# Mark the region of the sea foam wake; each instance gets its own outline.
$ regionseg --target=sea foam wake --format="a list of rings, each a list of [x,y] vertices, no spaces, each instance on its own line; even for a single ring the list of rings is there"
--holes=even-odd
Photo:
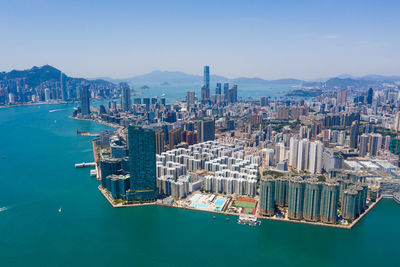
[[[49,110],[50,113],[58,111],[68,110],[66,108],[64,109],[59,109]]]
[[[7,209],[7,207],[0,207],[0,212],[6,211]]]

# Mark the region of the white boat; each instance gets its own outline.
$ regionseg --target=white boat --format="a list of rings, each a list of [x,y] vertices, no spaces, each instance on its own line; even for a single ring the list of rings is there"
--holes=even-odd
[[[62,208],[60,207],[58,211],[60,214],[62,212]]]

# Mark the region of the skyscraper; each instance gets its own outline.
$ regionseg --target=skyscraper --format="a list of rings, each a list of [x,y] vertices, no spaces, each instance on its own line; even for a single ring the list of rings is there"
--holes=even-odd
[[[323,151],[324,147],[322,143],[323,142],[317,141],[310,143],[309,156],[309,164],[308,169],[311,173],[315,174],[316,173],[321,173],[322,169]]]
[[[400,131],[400,111],[399,111],[396,113],[394,125],[394,130],[396,131]]]
[[[89,87],[88,85],[84,85],[82,89],[81,95],[80,96],[81,110],[82,116],[86,116],[90,115],[90,108],[89,91]]]
[[[181,141],[181,128],[176,128],[178,129],[173,129],[169,131],[169,149],[174,149]]]
[[[321,204],[321,211],[320,218],[322,222],[327,223],[336,223],[339,194],[339,184],[333,180],[330,180],[325,183],[324,183],[322,187]]]
[[[204,87],[205,87],[209,89],[210,89],[210,73],[209,66],[204,66],[204,85],[203,83]]]
[[[201,98],[202,102],[205,102],[210,100],[210,79],[209,66],[204,66],[204,69],[203,86],[201,90]]]
[[[312,221],[319,221],[320,217],[321,190],[322,188],[320,181],[319,183],[318,179],[314,178],[315,179],[310,179],[306,181],[304,197],[304,211],[303,215],[305,219],[305,220]]]
[[[122,87],[121,92],[122,90],[121,99],[121,107],[124,112],[126,112],[130,110],[131,104],[131,100],[130,89],[128,85],[126,85]]]
[[[212,119],[208,119],[210,120],[202,120],[198,122],[198,129],[197,127],[198,134],[198,138],[199,142],[204,142],[215,139],[215,121]]]
[[[304,170],[308,168],[308,159],[309,143],[308,139],[303,139],[299,141],[298,146],[297,166],[297,169],[300,170]]]
[[[288,217],[291,219],[299,219],[299,220],[303,219],[304,197],[304,191],[305,185],[303,179],[299,177],[298,177],[289,181],[288,205]]]
[[[289,165],[295,168],[297,168],[297,164],[298,148],[298,141],[295,137],[291,137],[290,139],[289,154]]]
[[[217,83],[216,86],[215,90],[215,94],[220,95],[221,95],[221,90],[222,86],[221,88],[221,83]]]
[[[147,129],[131,125],[128,128],[129,161],[130,173],[130,192],[126,194],[129,200],[151,200],[156,198],[157,191],[156,188],[156,140],[154,131],[150,129]]]
[[[268,106],[268,97],[264,96],[265,97],[261,97],[260,100],[260,105],[263,106]]]
[[[357,216],[357,197],[358,193],[354,188],[350,188],[346,190],[345,190],[343,194],[343,200],[341,205],[342,217],[345,219],[350,220],[354,220]]]
[[[164,152],[164,134],[162,130],[158,130],[155,134],[156,140],[156,153],[158,154],[162,154],[160,153]]]
[[[380,150],[382,143],[382,136],[379,134],[372,134],[371,137],[370,149],[369,151],[371,156],[377,156],[378,152],[378,150]]]
[[[354,121],[351,127],[350,132],[350,148],[357,148],[358,142],[359,126],[358,121]]]
[[[360,136],[360,142],[359,151],[359,155],[363,157],[366,155],[367,155],[368,151],[368,146],[369,136],[365,134],[364,134]]]
[[[62,98],[62,100],[66,101],[68,98],[67,88],[66,87],[64,83],[63,74],[64,73],[60,72],[60,86]]]
[[[288,194],[289,180],[285,177],[282,177],[275,179],[275,201],[276,205],[283,207],[287,206],[288,204]]]
[[[193,91],[187,91],[186,99],[187,105],[188,108],[193,105],[194,105],[195,101],[195,92]]]
[[[237,86],[236,84],[232,86],[233,87],[228,90],[228,102],[231,103],[236,103],[237,101]]]
[[[367,104],[371,105],[373,101],[373,89],[371,88],[370,87],[367,93]]]
[[[225,102],[228,102],[229,86],[229,83],[224,83],[224,96]]]
[[[274,215],[275,213],[275,182],[273,178],[272,177],[268,177],[266,178],[262,178],[260,184],[260,211],[261,215],[270,216]]]

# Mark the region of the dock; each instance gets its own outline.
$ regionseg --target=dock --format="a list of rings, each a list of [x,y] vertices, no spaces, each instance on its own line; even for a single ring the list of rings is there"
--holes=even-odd
[[[400,203],[400,192],[396,192],[398,193],[394,193],[393,196],[393,200],[395,200],[399,205]]]

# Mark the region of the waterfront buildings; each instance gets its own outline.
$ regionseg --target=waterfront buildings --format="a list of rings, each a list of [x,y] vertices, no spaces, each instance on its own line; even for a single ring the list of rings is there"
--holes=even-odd
[[[126,200],[152,199],[156,198],[163,203],[176,203],[171,205],[199,208],[205,203],[197,203],[193,195],[212,195],[235,199],[239,197],[254,204],[257,208],[233,207],[231,211],[255,213],[258,208],[261,216],[316,223],[346,224],[361,215],[371,201],[380,195],[380,186],[389,194],[398,187],[391,182],[393,177],[400,177],[399,167],[400,140],[395,133],[381,127],[384,122],[390,128],[396,113],[379,117],[373,108],[380,100],[375,98],[372,106],[363,107],[348,98],[353,92],[349,88],[339,92],[328,92],[316,101],[311,100],[271,99],[264,97],[259,99],[237,100],[237,86],[218,83],[213,96],[207,99],[209,85],[209,69],[205,68],[202,96],[197,102],[194,91],[188,91],[185,99],[163,105],[155,98],[136,99],[129,112],[123,112],[113,100],[99,109],[101,120],[117,125],[119,138],[110,137],[110,150],[106,149],[107,145],[103,145],[100,170],[106,175],[102,184],[112,197],[118,196]],[[131,144],[129,131],[131,123],[142,129],[150,129],[154,132],[155,175],[145,175],[152,178],[149,196],[144,193],[137,197],[134,192],[142,192],[133,182],[144,180],[144,176],[133,172],[131,155],[127,152],[126,143],[116,141],[124,139],[128,127],[127,143]],[[119,178],[130,174],[126,194],[115,189]],[[354,209],[349,191],[357,193]],[[108,143],[104,134],[100,143]],[[148,158],[145,163],[154,162]],[[95,114],[91,115],[95,118],[100,118]],[[388,112],[382,109],[378,112]]]
[[[130,181],[130,190],[127,194],[127,198],[130,200],[151,200],[155,199],[157,194],[156,181],[156,143],[155,134],[153,130],[135,126],[128,126],[128,133],[129,157]]]
[[[82,88],[82,91],[80,96],[81,112],[82,116],[89,116],[90,114],[90,102],[89,97],[90,99],[89,92],[89,87],[88,85],[84,85]]]
[[[304,195],[305,185],[304,181],[300,177],[296,177],[296,178],[289,180],[288,201],[288,218],[296,220],[300,220],[303,219],[304,203]]]
[[[275,215],[275,182],[273,178],[271,177],[267,177],[269,178],[265,178],[261,179],[260,186],[260,214],[266,216],[270,216]]]
[[[309,179],[307,180],[305,185],[304,202],[304,210],[303,215],[305,220],[310,221],[315,221],[313,222],[319,221],[320,217],[320,208],[321,198],[322,184],[318,181],[319,180],[315,178],[313,179]]]
[[[325,223],[336,223],[337,214],[339,197],[339,184],[333,180],[328,181],[322,185],[321,204],[321,208],[320,217],[321,221]]]

